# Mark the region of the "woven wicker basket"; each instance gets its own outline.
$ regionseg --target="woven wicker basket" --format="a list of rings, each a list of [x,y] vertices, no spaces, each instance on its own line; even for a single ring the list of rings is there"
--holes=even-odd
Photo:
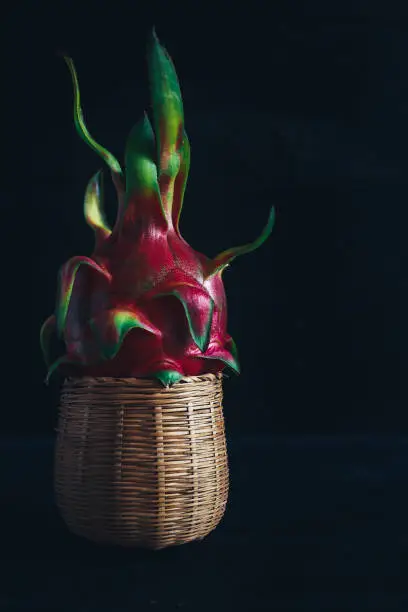
[[[63,518],[72,532],[98,542],[157,549],[201,539],[215,528],[224,514],[228,495],[228,467],[222,403],[222,375],[209,374],[185,379],[166,390],[157,382],[145,379],[81,378],[65,380],[62,393],[55,458],[55,487],[56,501]]]

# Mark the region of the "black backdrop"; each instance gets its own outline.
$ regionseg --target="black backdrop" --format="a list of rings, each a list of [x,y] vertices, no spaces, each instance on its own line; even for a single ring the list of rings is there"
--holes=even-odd
[[[97,139],[120,158],[128,130],[149,105],[144,50],[152,24],[175,61],[184,97],[186,125],[192,144],[192,163],[181,227],[188,242],[210,256],[226,247],[252,240],[263,227],[271,204],[277,205],[277,223],[271,239],[256,252],[236,260],[224,277],[229,303],[229,328],[239,347],[243,374],[226,382],[226,416],[230,432],[309,432],[408,431],[406,369],[408,358],[406,311],[408,304],[407,177],[408,87],[408,19],[399,3],[313,0],[273,3],[267,8],[187,3],[37,2],[9,7],[4,21],[5,71],[3,96],[4,176],[2,183],[3,233],[3,378],[11,396],[1,417],[4,432],[50,433],[55,423],[59,384],[42,385],[45,374],[38,343],[39,326],[53,309],[57,269],[70,255],[91,253],[93,235],[82,218],[83,191],[89,177],[102,165],[76,134],[72,122],[72,94],[69,74],[57,51],[68,51],[76,62],[88,126]],[[110,215],[114,214],[113,192],[107,187]]]

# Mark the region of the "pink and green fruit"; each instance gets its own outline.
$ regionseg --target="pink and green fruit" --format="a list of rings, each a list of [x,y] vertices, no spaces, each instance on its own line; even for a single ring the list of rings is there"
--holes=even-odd
[[[89,134],[83,118],[78,80],[72,59],[65,57],[74,84],[74,122],[79,135],[108,164],[118,197],[118,214],[112,230],[108,225],[103,208],[102,176],[100,170],[91,178],[86,189],[84,205],[85,219],[95,232],[95,247],[91,256],[74,256],[60,268],[55,312],[44,323],[41,330],[41,345],[48,368],[48,378],[57,369],[66,376],[155,377],[168,387],[182,377],[221,371],[226,367],[238,373],[239,369],[236,347],[227,330],[226,298],[222,278],[223,271],[236,256],[253,251],[264,242],[272,231],[274,220],[273,207],[263,233],[252,243],[224,251],[212,259],[194,250],[181,236],[179,224],[190,163],[189,141],[184,128],[184,115],[179,83],[172,60],[153,32],[148,54],[153,126],[146,115],[133,127],[127,139],[123,171],[118,161]],[[52,362],[49,356],[53,334],[62,339],[65,347],[64,353]]]

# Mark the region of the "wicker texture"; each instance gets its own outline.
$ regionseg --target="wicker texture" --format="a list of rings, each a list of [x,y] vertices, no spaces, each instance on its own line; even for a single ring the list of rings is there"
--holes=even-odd
[[[66,380],[62,390],[55,459],[55,487],[56,501],[62,516],[71,531],[95,541],[154,549],[181,544],[204,537],[216,527],[224,514],[228,495],[228,465],[222,406],[222,375],[208,374],[184,379],[166,390],[156,381],[143,379],[81,378]]]

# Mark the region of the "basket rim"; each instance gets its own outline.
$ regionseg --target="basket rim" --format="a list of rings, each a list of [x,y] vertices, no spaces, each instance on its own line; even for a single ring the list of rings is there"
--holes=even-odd
[[[69,376],[64,379],[64,384],[74,385],[93,384],[115,384],[136,386],[143,387],[151,387],[166,388],[157,379],[149,377],[142,378],[136,377],[132,377],[82,376]],[[194,376],[184,376],[171,387],[174,388],[180,385],[210,381],[220,380],[224,378],[223,372],[218,372],[216,373],[207,373]]]

